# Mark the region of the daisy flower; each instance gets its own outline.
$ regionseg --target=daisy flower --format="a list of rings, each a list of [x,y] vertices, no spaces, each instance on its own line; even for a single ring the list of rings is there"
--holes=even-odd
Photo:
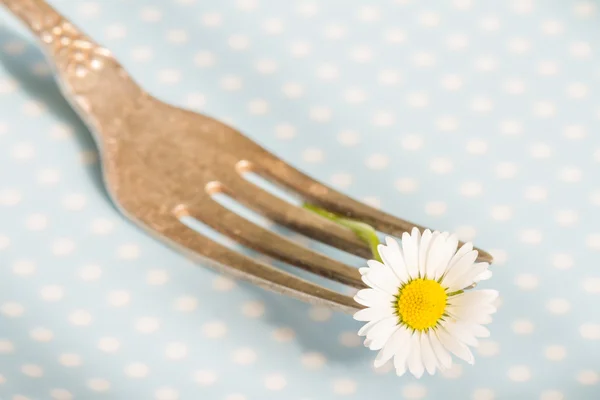
[[[378,250],[383,262],[370,260],[367,267],[360,269],[363,282],[370,288],[360,290],[354,297],[355,301],[366,307],[354,314],[355,320],[367,322],[359,331],[359,336],[365,336],[364,346],[379,351],[373,364],[378,368],[392,359],[397,375],[401,376],[408,371],[419,379],[426,371],[430,374],[447,369],[453,364],[452,355],[473,365],[474,359],[469,347],[478,346],[478,338],[489,336],[489,330],[483,326],[491,322],[491,315],[497,311],[494,302],[498,295],[496,290],[465,290],[477,282],[490,278],[489,263],[476,263],[478,253],[469,242],[458,249],[458,239],[453,235],[425,230],[422,235],[418,229],[413,229],[412,234],[404,233],[400,244],[394,239],[386,237],[386,245],[379,245]]]

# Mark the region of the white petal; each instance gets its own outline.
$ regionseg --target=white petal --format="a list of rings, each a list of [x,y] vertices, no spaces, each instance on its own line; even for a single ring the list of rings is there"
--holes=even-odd
[[[383,347],[393,334],[397,330],[399,326],[398,325],[396,316],[392,316],[392,317],[382,320],[372,328],[368,332],[367,339],[371,340],[369,347],[372,350],[379,350]]]
[[[397,290],[392,291],[388,290],[391,289],[383,282],[385,284],[381,285],[380,282],[376,279],[379,277],[371,275],[371,272],[369,272],[363,275],[362,274],[361,280],[368,286],[374,289],[381,291],[390,295],[395,295],[397,291]]]
[[[369,279],[371,281],[389,293],[397,293],[398,289],[400,286],[400,282],[397,276],[393,272],[390,268],[376,260],[370,260],[366,263],[370,266],[370,271],[366,275]]]
[[[408,274],[410,278],[418,278],[418,245],[416,241],[412,236],[405,232],[402,236],[402,247],[407,270]]]
[[[406,345],[408,341],[410,336],[410,332],[403,326],[399,326],[393,335],[392,335],[378,354],[374,362],[375,369],[382,366],[396,354],[401,348],[401,347]]]
[[[381,245],[378,246],[378,251],[384,262],[395,273],[398,278],[402,283],[406,283],[409,279],[409,278],[401,248],[396,240],[390,237],[386,237],[386,242],[387,246]]]
[[[440,324],[448,331],[449,335],[450,334],[458,340],[466,345],[475,347],[478,346],[478,340],[474,336],[467,326],[458,322],[445,321]]]
[[[438,365],[437,359],[432,349],[431,344],[429,338],[429,334],[425,333],[421,333],[421,339],[420,343],[423,362],[425,368],[430,375],[435,374],[436,369]]]
[[[481,325],[477,324],[469,324],[469,328],[474,336],[480,338],[486,338],[490,336],[490,332],[488,329]]]
[[[394,356],[394,365],[396,372],[398,376],[402,376],[406,371],[406,364],[410,353],[412,342],[411,337],[412,333],[407,329],[408,335],[400,348],[399,348]]]
[[[444,328],[439,328],[436,330],[441,343],[447,350],[456,355],[456,356],[470,364],[474,364],[474,358],[471,352],[467,346],[460,342],[455,338],[450,335]]]
[[[445,369],[450,368],[452,364],[452,360],[451,356],[441,343],[439,339],[435,330],[433,331],[430,330],[430,340],[432,347],[433,351],[441,366]]]
[[[438,280],[448,270],[450,265],[450,261],[456,253],[458,244],[458,239],[455,235],[451,235],[446,241],[446,246],[444,254],[441,258],[435,272],[435,280]]]
[[[354,300],[360,304],[366,307],[385,307],[389,305],[394,299],[394,297],[384,292],[373,289],[367,288],[369,289],[362,289],[357,292],[354,297]]]
[[[453,287],[457,280],[465,274],[473,265],[478,255],[477,251],[471,251],[465,255],[453,265],[444,277],[443,275],[442,282],[442,286],[446,288]]]
[[[409,371],[417,378],[419,378],[423,375],[424,371],[424,367],[422,359],[420,341],[420,333],[414,332],[411,338],[411,347],[409,355],[407,362]]]
[[[459,260],[466,254],[473,250],[473,244],[469,242],[462,245],[454,255],[451,259],[449,263],[449,268],[452,268],[457,261]]]
[[[353,318],[358,321],[368,321],[379,320],[388,317],[392,314],[391,311],[391,305],[389,310],[378,307],[372,308],[366,308],[358,311],[354,314]]]
[[[442,235],[436,232],[433,237],[428,251],[426,263],[425,274],[428,278],[435,279],[438,270],[441,263],[444,262],[447,252],[446,238]]]
[[[428,228],[422,233],[421,241],[419,247],[419,273],[421,277],[425,277],[426,272],[427,260],[429,250],[431,242],[432,242],[433,236],[432,232]]]
[[[478,276],[474,278],[474,281],[477,282],[490,279],[491,278],[493,274],[491,270],[489,270],[489,269],[485,271]]]
[[[465,289],[475,283],[475,278],[485,272],[489,266],[489,264],[485,262],[474,264],[466,271],[461,275],[456,278],[453,283],[445,282],[448,286],[449,290],[452,292]]]
[[[367,267],[361,267],[360,269],[359,267],[359,272],[361,275],[361,276],[366,274],[368,273],[370,269]]]
[[[374,320],[368,322],[359,329],[358,334],[360,336],[366,336],[368,332],[376,323],[380,321],[381,320]]]
[[[476,304],[491,304],[498,296],[498,291],[494,290],[484,289],[486,290],[470,290],[460,294],[452,296],[448,299],[448,303],[454,306],[458,306]]]

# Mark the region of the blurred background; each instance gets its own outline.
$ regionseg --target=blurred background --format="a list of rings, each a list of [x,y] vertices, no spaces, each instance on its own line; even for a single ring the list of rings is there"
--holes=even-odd
[[[0,20],[0,399],[132,399],[182,400],[468,399],[594,400],[600,396],[600,266],[600,136],[600,56],[600,4],[596,1],[489,1],[331,0],[327,1],[225,0],[214,2],[196,0],[55,0],[50,2],[92,37],[109,48],[133,76],[155,96],[226,121],[300,169],[350,195],[399,216],[436,229],[451,231],[494,254],[494,277],[482,286],[499,289],[503,303],[490,328],[493,336],[481,342],[474,367],[458,363],[448,372],[419,380],[396,377],[389,365],[375,372],[371,366],[376,354],[364,348],[355,333],[360,325],[347,316],[303,304],[221,276],[169,250],[128,223],[112,206],[102,186],[99,160],[91,136],[57,90],[49,68],[33,38],[3,9]]]

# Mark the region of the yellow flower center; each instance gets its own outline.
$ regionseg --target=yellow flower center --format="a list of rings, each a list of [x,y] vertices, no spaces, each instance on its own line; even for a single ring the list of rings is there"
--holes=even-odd
[[[415,330],[424,331],[434,327],[443,315],[446,307],[447,294],[443,287],[436,280],[418,278],[411,281],[399,289],[397,300],[397,312],[402,323]]]

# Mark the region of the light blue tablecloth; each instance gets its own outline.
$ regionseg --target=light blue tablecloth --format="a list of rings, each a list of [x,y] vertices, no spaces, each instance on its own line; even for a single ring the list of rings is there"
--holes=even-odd
[[[0,395],[3,400],[49,399],[180,400],[307,400],[354,399],[592,400],[600,398],[600,122],[600,22],[598,1],[420,1],[132,0],[54,0],[53,4],[111,50],[149,91],[175,104],[196,109],[227,121],[301,169],[351,195],[428,226],[456,232],[496,255],[495,276],[483,286],[500,289],[503,303],[491,326],[492,337],[481,342],[474,367],[459,363],[448,373],[418,380],[370,367],[375,354],[362,347],[355,333],[360,325],[347,316],[316,308],[223,277],[176,254],[132,226],[116,212],[102,188],[99,165],[89,133],[60,96],[37,46],[6,12],[1,14],[0,37]]]

